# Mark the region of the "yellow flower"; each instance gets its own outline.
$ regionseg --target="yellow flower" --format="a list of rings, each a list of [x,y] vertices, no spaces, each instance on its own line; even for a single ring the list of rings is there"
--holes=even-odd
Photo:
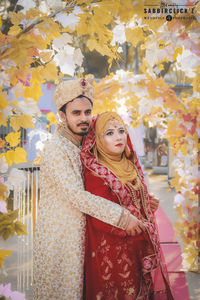
[[[2,267],[3,261],[4,261],[6,256],[8,255],[11,256],[11,250],[0,250],[0,267]]]
[[[57,123],[57,119],[54,113],[53,112],[49,112],[46,117],[47,120],[50,121],[51,126],[52,124],[56,124]]]

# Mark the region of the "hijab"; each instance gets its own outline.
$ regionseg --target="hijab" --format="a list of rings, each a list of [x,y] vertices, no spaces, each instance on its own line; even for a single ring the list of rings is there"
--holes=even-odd
[[[119,123],[122,125],[125,130],[127,136],[127,130],[125,125],[122,119],[117,113],[113,112],[106,112],[99,115],[97,120],[95,129],[96,133],[96,139],[95,144],[93,148],[93,153],[97,158],[99,163],[103,164],[113,172],[120,180],[124,185],[128,182],[132,182],[138,176],[135,168],[131,160],[129,159],[130,155],[130,151],[126,141],[125,151],[121,154],[114,155],[105,149],[105,145],[104,136],[106,131],[110,125],[110,124],[114,124]]]

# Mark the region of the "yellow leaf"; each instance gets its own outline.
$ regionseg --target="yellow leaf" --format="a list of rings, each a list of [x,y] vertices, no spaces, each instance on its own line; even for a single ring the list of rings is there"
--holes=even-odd
[[[12,117],[10,120],[10,126],[16,131],[17,131],[21,128],[20,127],[27,129],[28,128],[34,128],[34,125],[32,121],[32,117],[27,115],[22,115],[18,117]]]
[[[36,101],[38,102],[39,98],[43,95],[42,92],[41,86],[40,83],[36,83],[36,81],[32,87],[26,87],[24,93],[24,98],[32,98]]]
[[[15,233],[16,231],[17,235],[26,235],[28,234],[26,228],[26,226],[21,222],[17,220],[14,224],[15,228]]]
[[[17,133],[12,132],[10,133],[5,137],[6,141],[10,144],[11,147],[13,147],[17,146],[20,142],[20,140],[21,132],[15,132]]]
[[[16,13],[14,12],[9,12],[9,15],[11,19],[11,23],[14,25],[16,25],[20,24],[21,21],[25,19],[25,15],[21,12],[20,11]]]
[[[9,102],[4,100],[4,99],[1,95],[0,97],[0,110],[2,110],[9,105]]]
[[[99,18],[103,24],[107,24],[105,25],[109,24],[112,19],[112,14],[111,16],[110,11],[106,11],[102,6],[97,6],[99,7],[94,7],[93,9],[94,17]]]
[[[50,124],[56,124],[58,120],[57,119],[54,113],[53,112],[49,112],[48,114],[47,112],[46,118],[49,122],[50,120]]]
[[[194,92],[199,93],[200,93],[200,72],[199,74],[200,70],[200,68],[199,66],[196,70],[196,74],[192,82],[193,88],[194,88]]]
[[[102,7],[100,8],[108,12],[114,16],[118,15],[119,8],[120,2],[120,0],[114,0],[114,2],[110,0],[106,0],[99,2],[99,6]]]
[[[37,9],[31,8],[27,10],[26,13],[26,19],[31,20],[33,19],[34,21],[35,18],[40,16],[44,14],[41,12],[42,11]]]
[[[21,127],[26,128],[24,129],[30,128],[34,128],[34,125],[32,121],[32,117],[28,115],[24,115],[20,116],[20,121]]]
[[[40,59],[41,57],[42,62],[46,63],[50,61],[53,54],[53,51],[51,50],[43,50],[45,51],[41,51],[39,55]]]
[[[42,156],[38,156],[33,162],[35,165],[39,166],[40,165],[41,157]]]
[[[94,39],[89,39],[87,43],[87,46],[90,51],[92,51],[96,48],[97,44],[97,41]]]
[[[138,3],[137,4],[134,8],[133,3],[133,1],[131,0],[127,0],[125,1],[120,1],[120,4],[118,13],[120,17],[120,21],[122,22],[126,22],[130,21],[130,19],[134,16],[132,15],[136,14],[135,9],[136,6],[140,6],[140,4]],[[137,1],[137,2],[141,2],[139,1]],[[142,10],[141,13],[143,10],[142,8]]]
[[[55,80],[53,81],[58,82],[58,70],[54,62],[51,62],[47,64],[43,70],[43,78],[47,80],[48,81]]]
[[[42,73],[43,67],[38,66],[40,67],[34,68],[32,69],[31,74],[31,78],[30,82],[34,89],[35,89],[35,86],[43,82]]]
[[[8,194],[8,190],[6,185],[0,182],[0,190],[1,200],[4,200],[4,202],[7,198]]]
[[[164,65],[162,64],[160,64],[159,67],[160,70],[164,70]]]
[[[0,250],[0,269],[2,266],[3,262],[5,259],[5,257],[9,255],[10,257],[11,255],[11,250]]]
[[[179,183],[179,178],[176,177],[170,180],[170,184],[174,187],[176,187]]]
[[[46,43],[50,44],[50,43],[52,40],[53,39],[60,36],[60,28],[58,24],[48,17],[47,16],[39,18],[44,21],[37,25],[38,30],[41,32],[42,35],[44,32],[44,38]]]
[[[2,25],[2,21],[0,16],[0,28]]]
[[[128,28],[126,30],[126,36],[127,42],[129,42],[135,47],[136,47],[138,43],[144,39],[144,35],[143,30],[139,27],[135,28],[132,28],[134,29]]]
[[[15,36],[19,33],[21,32],[21,28],[17,25],[12,25],[14,26],[11,26],[9,31],[8,34],[10,35],[14,35]]]
[[[20,128],[21,127],[20,122],[20,118],[18,117],[11,117],[10,122],[10,126],[16,131],[18,131]]]
[[[13,164],[15,157],[15,151],[13,150],[8,150],[5,154],[6,161],[9,166],[11,166]]]
[[[27,152],[22,148],[21,147],[17,147],[14,152],[14,163],[19,164],[19,163],[23,163],[27,162],[26,155],[27,157]]]
[[[79,36],[81,35],[85,35],[88,31],[88,16],[87,16],[84,14],[80,14],[79,16],[80,20],[76,26],[77,35]]]
[[[19,102],[20,101],[14,100],[11,102],[14,107],[17,107]]]

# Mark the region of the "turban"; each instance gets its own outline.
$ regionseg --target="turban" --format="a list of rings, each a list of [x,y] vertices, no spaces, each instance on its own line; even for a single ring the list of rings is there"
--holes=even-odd
[[[56,105],[57,110],[60,110],[61,107],[79,96],[82,95],[87,98],[93,103],[94,93],[94,89],[92,84],[93,82],[93,75],[90,75],[89,77],[71,80],[64,80],[60,83],[57,85],[53,98]]]

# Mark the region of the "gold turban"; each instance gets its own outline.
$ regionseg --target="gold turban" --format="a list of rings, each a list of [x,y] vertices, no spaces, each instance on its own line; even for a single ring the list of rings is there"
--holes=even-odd
[[[92,84],[93,82],[93,75],[90,75],[89,77],[71,80],[65,80],[58,84],[55,91],[53,98],[56,105],[57,110],[59,110],[62,106],[76,98],[81,95],[82,95],[90,99],[93,104],[94,93],[94,89]]]

